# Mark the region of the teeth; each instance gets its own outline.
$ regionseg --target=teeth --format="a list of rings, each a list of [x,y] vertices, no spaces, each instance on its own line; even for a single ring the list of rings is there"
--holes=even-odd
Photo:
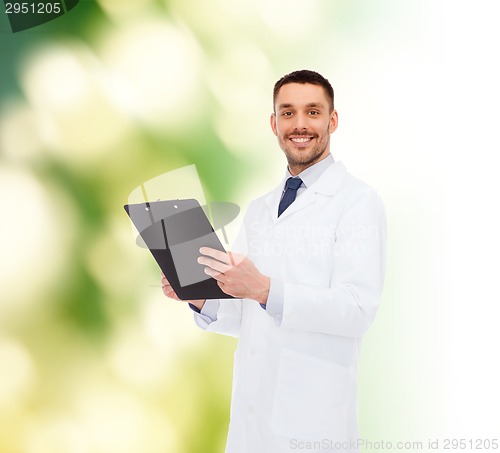
[[[304,143],[310,140],[312,138],[308,137],[304,137],[306,138],[292,138],[291,140],[295,142],[302,143]]]

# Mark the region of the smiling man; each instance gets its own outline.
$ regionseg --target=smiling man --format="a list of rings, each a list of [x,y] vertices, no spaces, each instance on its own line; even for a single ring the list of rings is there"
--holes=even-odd
[[[359,436],[357,422],[357,372],[361,338],[373,321],[380,299],[384,278],[386,227],[383,204],[375,190],[347,172],[343,164],[334,160],[330,152],[330,135],[337,129],[338,116],[334,106],[334,93],[329,81],[314,71],[300,70],[284,76],[275,84],[273,96],[274,110],[271,116],[271,127],[287,160],[286,176],[276,189],[252,202],[247,210],[240,236],[231,253],[225,253],[202,246],[198,262],[206,266],[205,272],[216,280],[223,291],[237,299],[187,301],[195,312],[195,321],[202,329],[238,337],[239,341],[235,356],[231,413],[226,453],[345,452],[357,452]],[[162,285],[165,296],[178,299],[168,281],[163,276]]]
[[[333,89],[329,86],[318,85],[309,83],[290,82],[282,84],[288,80],[295,80],[292,74],[287,79],[279,81],[276,85],[274,93],[274,104],[275,112],[271,117],[271,127],[278,139],[279,144],[286,156],[290,173],[295,176],[307,168],[327,157],[330,153],[330,135],[337,129],[338,117],[333,102]],[[302,80],[297,76],[297,80]]]

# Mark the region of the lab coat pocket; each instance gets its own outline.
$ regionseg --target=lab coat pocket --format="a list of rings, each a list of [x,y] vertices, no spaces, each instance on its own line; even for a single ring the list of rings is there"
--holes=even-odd
[[[350,384],[350,374],[349,369],[334,362],[288,349],[283,349],[281,354],[277,377],[271,422],[272,428],[278,433],[287,437],[316,440],[320,441],[325,438],[333,440],[341,439],[345,434]]]

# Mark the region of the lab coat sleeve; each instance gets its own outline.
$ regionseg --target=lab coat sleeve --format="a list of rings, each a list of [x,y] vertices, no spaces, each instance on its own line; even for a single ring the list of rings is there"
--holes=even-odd
[[[366,332],[374,318],[382,293],[385,268],[386,240],[386,219],[383,204],[377,192],[370,187],[364,187],[350,197],[343,209],[336,230],[333,252],[333,273],[331,278],[330,287],[315,287],[296,282],[284,281],[283,308],[281,327],[352,337],[360,337]]]
[[[276,322],[280,323],[282,318],[283,310],[283,301],[284,287],[283,282],[277,279],[271,278],[270,281],[270,287],[267,301],[266,305],[263,305],[269,315],[274,318]]]
[[[239,299],[212,299],[205,302],[207,310],[203,310],[199,313],[195,312],[194,317],[195,323],[204,330],[235,337],[239,337],[239,334],[241,322],[241,305],[242,301]]]

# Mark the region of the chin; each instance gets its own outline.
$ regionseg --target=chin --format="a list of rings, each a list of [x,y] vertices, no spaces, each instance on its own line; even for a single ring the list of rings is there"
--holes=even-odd
[[[288,162],[294,165],[305,165],[310,164],[318,160],[322,154],[312,154],[304,155],[301,153],[292,153],[294,154],[289,154],[287,157]]]

